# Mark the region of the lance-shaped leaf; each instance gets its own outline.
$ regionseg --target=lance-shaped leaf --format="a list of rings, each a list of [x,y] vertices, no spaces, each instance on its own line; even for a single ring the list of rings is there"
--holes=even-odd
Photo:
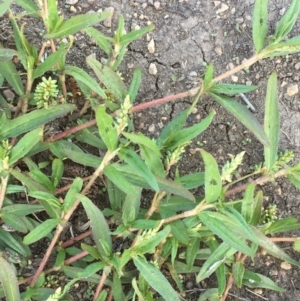
[[[38,143],[41,138],[43,134],[43,130],[40,128],[37,129],[32,131],[23,136],[18,142],[12,149],[9,156],[9,164],[13,164],[23,157],[32,149],[34,145]]]
[[[81,202],[91,223],[92,232],[95,243],[100,254],[105,258],[109,257],[112,253],[112,244],[109,227],[108,227],[107,223],[103,214],[99,209],[99,208],[94,205],[91,200],[84,196],[80,194],[76,194],[76,196]]]
[[[258,86],[252,85],[247,85],[231,84],[227,84],[217,83],[213,85],[209,91],[210,92],[217,94],[225,94],[231,96],[241,93],[247,93],[257,89]]]
[[[249,224],[253,216],[254,195],[255,189],[255,185],[252,183],[250,183],[247,187],[243,198],[241,212],[242,215]]]
[[[96,43],[106,54],[111,55],[113,49],[112,46],[113,42],[114,44],[114,39],[106,36],[104,35],[99,31],[94,28],[88,28],[84,30],[87,35],[96,42]]]
[[[242,105],[228,97],[227,96],[210,93],[214,99],[234,116],[251,131],[262,144],[266,146],[269,146],[270,144],[269,140],[264,131],[261,125],[258,121],[256,117],[248,111],[246,107]]]
[[[98,78],[113,95],[121,102],[126,95],[127,91],[126,87],[119,75],[110,68],[101,64],[101,63],[91,56],[87,56],[87,63],[93,70]]]
[[[35,1],[29,0],[25,0],[27,1],[21,0],[15,0],[16,3],[22,7],[25,11],[29,13],[33,16],[38,17],[40,17],[39,13],[38,15],[39,10],[38,6],[33,2]]]
[[[1,255],[0,258],[0,267],[1,265],[0,274],[0,280],[7,301],[20,301],[21,299],[19,291],[19,287],[17,278],[15,274],[15,270],[14,270],[12,265],[5,260]]]
[[[268,0],[256,0],[254,6],[254,8],[252,16],[253,20],[252,21],[252,35],[255,48],[257,53],[259,53],[264,47],[267,33],[268,29]]]
[[[141,274],[144,278],[154,290],[158,292],[165,300],[180,301],[180,299],[176,292],[159,269],[143,258],[138,257],[134,257],[133,261],[135,265]]]
[[[0,18],[9,8],[9,7],[14,0],[6,0],[2,1],[2,3],[0,3]]]
[[[144,178],[153,190],[158,191],[159,187],[155,178],[155,177],[144,162],[143,161],[133,150],[129,149],[121,149],[118,153],[119,158],[121,159],[135,170],[140,176]]]
[[[205,167],[205,198],[208,203],[211,203],[216,201],[219,197],[221,193],[222,187],[222,182],[217,163],[213,157],[210,154],[203,150],[200,150],[202,156],[204,161]]]
[[[21,57],[20,56],[20,55],[16,50],[5,48],[0,48],[0,63],[7,62],[5,61],[9,61],[15,56]],[[0,10],[1,12],[1,7]]]
[[[11,119],[11,110],[9,105],[5,99],[0,95],[0,106],[3,112],[5,117],[9,119]],[[2,86],[0,83],[0,87]]]
[[[50,71],[53,66],[58,62],[61,60],[61,59],[66,53],[70,45],[67,43],[61,43],[59,49],[55,52],[50,54],[46,59],[46,60],[39,65],[38,66],[34,71],[33,74],[33,79],[35,79],[42,76],[45,72]]]
[[[57,1],[55,0],[48,0],[48,17],[46,20],[48,29],[50,32],[54,30],[59,19],[57,5]]]
[[[277,159],[278,148],[279,136],[279,115],[277,95],[277,73],[273,72],[270,77],[268,81],[266,100],[265,111],[264,129],[267,136],[271,144],[271,147],[264,147],[265,166],[266,166],[268,171],[270,171],[274,165]]]
[[[141,81],[141,70],[140,68],[136,68],[134,71],[132,79],[128,93],[129,94],[131,103],[134,101],[137,95],[138,91],[140,87]]]
[[[76,67],[77,66],[66,65],[65,68],[64,73],[74,77],[76,80],[81,82],[87,86],[93,91],[103,98],[106,99],[107,97],[104,91],[99,85],[95,79],[93,78],[86,72],[80,68]]]
[[[56,28],[51,32],[45,35],[45,39],[60,38],[65,37],[69,35],[71,35],[79,31],[102,21],[110,16],[110,13],[106,12],[102,12],[104,13],[95,13],[78,15],[71,18],[65,21],[57,28]]]
[[[41,239],[46,236],[58,225],[59,221],[54,219],[48,219],[36,227],[29,233],[24,237],[23,242],[28,245],[33,243]]]
[[[66,195],[64,201],[64,205],[63,205],[65,213],[66,212],[68,212],[73,206],[76,201],[76,195],[74,194],[78,194],[81,191],[83,183],[83,181],[81,178],[77,177],[76,177],[73,182]]]
[[[237,286],[237,287],[241,288],[243,283],[244,274],[245,270],[244,264],[242,262],[238,261],[233,264],[233,275],[234,281]]]
[[[0,139],[10,138],[11,137],[15,137],[21,134],[34,129],[48,122],[65,115],[69,112],[75,109],[77,107],[74,105],[67,104],[63,104],[47,109],[36,110],[16,118],[12,120],[6,120],[4,124],[2,124],[0,131]]]
[[[275,32],[274,37],[275,43],[276,43],[282,40],[292,29],[298,17],[300,10],[300,1],[298,0],[293,0],[289,8],[281,19],[278,23]]]
[[[64,164],[62,160],[57,158],[55,158],[52,163],[52,169],[51,180],[54,187],[58,187],[57,186],[60,182],[63,175],[64,169]]]
[[[214,68],[213,64],[210,64],[207,68],[205,72],[204,79],[204,89],[206,90],[208,88],[212,81],[214,73]]]
[[[44,210],[42,206],[41,205],[27,204],[12,204],[14,205],[9,205],[4,207],[1,209],[1,213],[13,214],[16,216],[24,216],[37,212]],[[23,190],[24,192],[24,189]]]
[[[296,36],[296,37],[290,39],[284,42],[279,43],[268,46],[264,52],[263,58],[266,58],[280,56],[284,56],[290,54],[296,53],[300,51],[300,36]]]
[[[138,187],[132,186],[132,191],[130,195],[126,195],[126,197],[123,205],[122,214],[122,219],[125,225],[127,225],[131,222],[135,220],[136,220],[140,207],[141,197],[141,193],[142,189]]]
[[[138,30],[134,30],[129,33],[122,36],[120,40],[121,45],[126,45],[126,46],[130,43],[138,39],[145,34],[153,30],[156,27],[152,24],[148,26]]]
[[[108,114],[106,112],[105,106],[99,106],[96,111],[96,120],[98,127],[99,133],[101,138],[107,147],[109,151],[113,151],[117,148],[118,140],[118,135],[116,127],[114,126],[114,122],[111,116]]]

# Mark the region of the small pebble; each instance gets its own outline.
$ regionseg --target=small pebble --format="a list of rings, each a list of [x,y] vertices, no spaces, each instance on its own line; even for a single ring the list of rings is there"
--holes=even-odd
[[[216,54],[220,56],[221,54],[222,56],[222,48],[221,47],[217,47],[213,50],[217,53]]]
[[[234,82],[238,82],[238,77],[233,75],[234,76],[231,76],[232,81]]]
[[[112,7],[108,7],[104,9],[104,11],[109,12],[111,13],[110,17],[109,17],[103,21],[104,26],[110,28],[112,25],[112,19],[114,11],[114,8]]]
[[[155,125],[153,124],[151,124],[148,128],[148,132],[153,133],[154,133],[155,129]]]
[[[160,7],[160,2],[159,1],[155,1],[153,4],[154,7],[157,11]]]
[[[15,97],[15,95],[11,90],[7,89],[3,91],[3,93],[7,101],[10,101],[14,99]]]
[[[287,89],[287,94],[288,96],[292,96],[298,93],[299,92],[298,87],[298,85],[296,84],[294,85],[290,85]]]
[[[152,38],[149,43],[147,47],[148,47],[149,54],[150,53],[154,53],[155,51],[155,46],[154,39]]]
[[[282,269],[286,270],[290,270],[292,268],[291,264],[290,264],[286,262],[282,262],[280,266],[281,266]]]
[[[157,72],[157,68],[155,64],[153,63],[152,62],[149,66],[149,74],[152,75],[156,75],[158,71]]]
[[[222,2],[221,8],[220,8],[215,12],[218,14],[220,14],[226,12],[228,9],[229,8],[228,5],[227,5],[223,3]]]
[[[80,0],[66,0],[66,4],[73,5],[74,5]]]

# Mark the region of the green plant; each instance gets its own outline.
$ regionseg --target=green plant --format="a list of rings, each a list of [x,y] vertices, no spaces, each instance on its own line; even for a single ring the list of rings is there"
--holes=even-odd
[[[207,290],[198,300],[225,300],[233,283],[239,286],[262,287],[279,291],[283,290],[267,277],[248,270],[245,265],[246,257],[254,258],[259,246],[274,256],[298,266],[299,262],[291,258],[267,236],[300,228],[300,224],[292,217],[264,222],[263,203],[263,192],[255,187],[285,176],[300,189],[300,165],[289,165],[292,154],[287,152],[278,156],[279,117],[277,97],[277,76],[274,71],[269,78],[266,98],[264,128],[245,107],[232,100],[229,96],[254,90],[256,86],[221,84],[221,80],[245,68],[264,58],[298,52],[300,43],[299,37],[281,42],[292,28],[300,9],[299,1],[293,1],[289,9],[279,22],[274,35],[265,48],[267,27],[267,1],[257,0],[254,7],[253,36],[256,53],[251,59],[223,75],[213,78],[214,69],[212,65],[208,66],[201,86],[192,90],[137,106],[133,105],[141,80],[141,69],[135,70],[128,88],[117,71],[129,43],[151,30],[153,25],[127,34],[121,16],[114,37],[108,37],[93,28],[87,27],[106,18],[108,14],[80,15],[67,20],[59,16],[55,0],[33,2],[18,0],[19,4],[30,14],[43,20],[45,27],[44,38],[49,40],[53,52],[43,63],[41,60],[46,44],[39,51],[26,40],[23,26],[19,26],[16,20],[20,17],[9,13],[14,31],[17,50],[0,48],[1,84],[6,80],[20,97],[13,119],[10,106],[0,97],[3,109],[0,113],[0,174],[1,178],[0,201],[0,218],[5,227],[0,229],[0,264],[5,268],[0,270],[1,294],[9,300],[68,300],[67,292],[76,281],[86,281],[98,285],[93,300],[153,300],[159,295],[166,300],[179,300],[184,291],[179,274],[196,273],[198,282],[215,273],[218,281],[218,287]],[[185,127],[187,118],[204,93],[208,94],[249,128],[264,146],[264,162],[247,175],[233,182],[232,177],[242,162],[243,153],[236,155],[220,169],[215,159],[205,149],[198,149],[204,161],[204,171],[181,176],[178,167],[172,180],[170,170],[177,165],[183,153],[192,140],[209,127],[215,114],[214,110],[200,122],[190,127]],[[77,126],[46,139],[43,132],[43,125],[74,110],[75,105],[53,103],[47,107],[44,103],[60,93],[66,98],[65,74],[74,77],[96,117],[91,122],[84,116],[76,121]],[[131,130],[131,114],[148,107],[172,101],[185,96],[194,96],[193,104],[167,124],[156,140]],[[107,64],[103,65],[90,55],[86,62],[93,70],[98,81],[79,68],[64,63],[73,41],[72,34],[83,29],[108,56]],[[51,241],[35,274],[19,281],[6,255],[9,250],[23,257],[22,262],[32,255],[31,244],[47,237]],[[73,247],[74,240],[59,242],[62,232],[80,203],[83,207],[89,219],[90,230],[75,239],[77,241],[91,234],[95,243],[89,245],[83,242],[80,247]],[[60,187],[64,173],[64,162],[67,158],[74,162],[96,169],[87,179],[75,178],[70,185]],[[108,195],[109,206],[103,210],[99,209],[87,195],[99,176]],[[46,274],[62,271],[70,280],[65,287],[56,289],[46,288]],[[46,72],[57,74],[61,87],[61,92],[51,79],[33,91],[34,80],[41,79]],[[26,72],[26,86],[24,90],[20,76],[11,60],[17,54]],[[16,204],[11,196],[21,192],[37,203]],[[85,143],[91,148],[101,149],[104,155],[98,156],[84,152],[77,142]],[[152,200],[146,210],[141,205],[144,189],[151,191]],[[46,151],[51,154],[48,162],[40,162],[33,156]],[[27,108],[37,100],[42,101],[44,107],[28,113]],[[51,253],[56,257],[53,268],[44,269]],[[128,243],[128,247],[117,249],[114,243],[118,238]],[[42,221],[35,218],[35,214],[43,210],[48,216]],[[203,187],[204,196],[194,195],[191,190]],[[172,288],[163,270],[167,271],[177,286]],[[5,12],[12,1],[4,1],[0,7]],[[19,292],[18,284],[30,284],[23,292]],[[241,198],[232,200],[230,196],[243,191]],[[57,43],[61,37],[68,37],[68,44]],[[255,176],[251,183],[236,185]],[[44,165],[52,166],[47,170],[39,167]],[[12,228],[20,233],[6,231]],[[18,117],[20,109],[24,115]],[[299,248],[296,238],[295,249]],[[103,289],[106,284],[108,291]]]

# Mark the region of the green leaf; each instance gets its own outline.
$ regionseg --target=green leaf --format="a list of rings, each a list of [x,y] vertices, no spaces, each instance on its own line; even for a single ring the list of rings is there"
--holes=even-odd
[[[127,194],[123,205],[122,214],[122,219],[124,224],[127,225],[131,222],[135,220],[136,220],[137,216],[139,212],[141,199],[141,193],[142,189],[134,186],[132,186],[131,189],[131,194]]]
[[[297,261],[289,257],[284,251],[271,241],[270,241],[268,237],[267,237],[254,227],[250,226],[252,229],[257,238],[258,242],[259,245],[264,248],[266,252],[275,257],[283,260],[291,264],[298,266],[300,266],[300,262]]]
[[[182,280],[175,268],[174,266],[169,263],[166,263],[167,266],[171,275],[177,286],[181,294],[182,293],[184,292]]]
[[[52,162],[52,169],[51,180],[54,187],[57,187],[61,180],[63,175],[64,169],[64,164],[62,160],[57,158],[55,158]]]
[[[25,224],[21,218],[14,214],[1,213],[1,218],[4,223],[15,230],[20,232],[22,233],[26,233],[28,230]]]
[[[109,114],[107,114],[105,110],[105,106],[102,105],[97,108],[96,113],[96,119],[100,136],[103,141],[107,147],[109,151],[113,151],[117,148],[118,140],[118,133],[116,127],[114,126],[114,122],[112,118]]]
[[[39,65],[38,66],[34,71],[33,74],[33,79],[39,78],[40,77],[46,72],[51,70],[54,65],[60,61],[62,57],[66,54],[70,46],[70,44],[68,43],[61,43],[58,50],[55,52],[50,54],[46,59],[46,60]]]
[[[247,186],[242,202],[242,206],[241,213],[244,218],[246,222],[250,223],[251,220],[253,216],[253,207],[254,203],[253,198],[254,200],[255,185],[252,183],[251,183]]]
[[[73,182],[66,195],[64,199],[64,211],[67,212],[71,209],[76,201],[76,194],[80,193],[81,190],[83,185],[83,180],[81,179],[82,178],[76,177]]]
[[[25,0],[27,1],[21,0],[15,0],[15,2],[19,5],[26,11],[32,15],[38,17],[40,17],[39,13],[38,15],[39,9],[38,7],[33,1],[29,0]]]
[[[106,99],[107,99],[107,95],[94,78],[93,78],[86,72],[82,69],[78,67],[69,65],[66,65],[64,70],[65,74],[67,74],[75,78],[76,80],[81,82],[91,89],[93,91],[103,98]]]
[[[252,36],[255,48],[257,53],[261,52],[261,51],[264,47],[266,39],[268,28],[268,0],[256,0],[254,6],[254,8],[252,16]]]
[[[104,268],[105,264],[104,262],[95,262],[93,263],[88,265],[83,271],[78,273],[78,278],[87,278],[95,274],[100,270]]]
[[[84,153],[81,151],[79,152],[75,150],[69,150],[63,149],[63,150],[65,153],[66,157],[67,157],[74,162],[78,163],[82,165],[97,168],[101,164],[102,160],[103,159],[99,157],[91,154],[85,153]]]
[[[263,57],[261,58],[266,58],[280,56],[284,56],[290,54],[296,53],[300,51],[300,36],[296,36],[296,37],[290,39],[285,42],[283,42],[276,44],[272,44],[266,48],[265,52],[264,50]]]
[[[174,149],[186,142],[190,141],[206,130],[211,123],[213,118],[215,114],[215,110],[212,110],[207,117],[200,122],[188,128],[183,129],[178,131],[174,136],[173,141],[169,144],[171,144],[170,149]]]
[[[55,228],[59,223],[59,221],[55,219],[48,219],[36,227],[29,233],[25,236],[23,240],[24,244],[28,245],[33,243],[41,239],[51,232],[53,228]]]
[[[0,72],[5,78],[9,84],[10,85],[13,87],[15,93],[16,93],[20,96],[24,95],[24,89],[22,81],[20,76],[15,66],[12,61],[6,61],[1,63],[1,67]],[[2,47],[0,43],[0,45],[0,50]]]
[[[15,56],[21,57],[20,56],[20,55],[16,50],[5,48],[0,48],[0,63],[7,62],[5,61],[9,61]],[[0,15],[1,13],[1,3],[0,5]]]
[[[271,145],[262,127],[254,115],[249,112],[246,107],[226,96],[210,93],[213,98],[222,106],[228,111],[235,117],[250,130],[263,145],[267,146]]]
[[[141,74],[141,68],[136,68],[134,71],[132,79],[128,93],[129,94],[131,103],[133,103],[138,93],[139,88],[140,88],[142,72]]]
[[[261,217],[261,213],[263,201],[263,193],[262,191],[258,191],[253,200],[253,202],[252,206],[253,210],[252,217],[250,223],[251,225],[256,226],[258,225]]]
[[[146,165],[142,160],[133,150],[129,149],[121,149],[118,153],[119,158],[133,168],[136,172],[138,174],[145,179],[150,186],[155,192],[159,191],[159,187],[158,185],[155,177],[151,172]]]
[[[296,218],[291,217],[287,217],[287,218],[280,219],[271,223],[271,224],[264,233],[273,235],[277,233],[287,232],[290,231],[295,230],[300,228],[300,224]]]
[[[217,212],[212,212],[204,211],[199,214],[199,217],[204,224],[215,234],[220,237],[223,241],[233,248],[241,252],[250,256],[254,256],[255,255],[253,251],[246,243],[241,237],[246,236],[247,239],[249,237],[248,233],[244,233],[243,225],[237,219],[231,220],[233,219]]]
[[[185,245],[188,245],[189,241],[189,235],[186,227],[182,220],[178,220],[176,221],[175,221],[170,224],[171,228],[171,232],[174,237],[181,243]]]
[[[57,7],[57,1],[55,0],[48,0],[48,18],[46,19],[48,30],[49,32],[53,31],[56,26],[57,23],[59,19]]]
[[[216,83],[210,88],[209,92],[216,94],[225,94],[231,96],[233,96],[240,93],[247,93],[252,91],[258,88],[258,86],[250,85],[229,84]]]
[[[34,213],[39,212],[43,210],[43,208],[41,205],[27,204],[12,204],[14,205],[9,205],[2,208],[0,212],[1,214],[1,215],[5,213],[6,214],[13,214],[17,216],[25,216]]]
[[[53,154],[60,159],[63,160],[69,157],[68,156],[69,151],[73,151],[77,153],[84,154],[83,150],[75,144],[73,142],[66,140],[59,140],[52,143],[50,143],[50,149]]]
[[[19,301],[21,300],[19,291],[19,287],[17,278],[15,274],[15,270],[14,270],[12,265],[7,262],[1,255],[0,258],[0,267],[1,265],[0,274],[0,280],[7,301]]]
[[[100,138],[98,133],[96,134],[92,133],[90,130],[86,129],[81,131],[80,132],[75,134],[75,138],[79,141],[103,150],[107,150],[107,148],[103,141]]]
[[[90,255],[96,259],[100,259],[101,257],[101,255],[97,249],[97,248],[94,247],[84,243],[82,243],[81,246],[82,250],[87,251]],[[104,261],[103,263],[102,261],[103,265],[105,265]]]
[[[219,298],[218,289],[216,288],[210,288],[212,289],[207,289],[206,291],[202,293],[200,297],[199,297],[197,301],[217,301],[221,300]]]
[[[0,95],[0,107],[4,114],[7,119],[11,119],[11,109],[9,105],[5,99]],[[1,73],[0,76],[1,78]],[[1,84],[0,87],[2,86]],[[0,114],[1,116],[1,112]]]
[[[165,191],[165,192],[180,196],[186,199],[194,202],[195,201],[195,197],[186,189],[181,185],[172,181],[156,176],[155,177],[159,187],[160,191]],[[140,177],[140,175],[135,172],[131,167],[127,165],[122,165],[124,166],[114,163],[116,164],[109,165],[112,166],[116,169],[121,172],[122,176],[130,183],[133,185],[148,189],[150,189],[151,188],[147,181]],[[105,171],[107,167],[103,170]]]
[[[112,253],[112,244],[109,227],[108,226],[105,218],[103,214],[99,209],[99,208],[94,205],[91,200],[84,196],[80,194],[75,194],[76,198],[80,200],[82,204],[91,223],[92,232],[94,240],[96,244],[97,248],[101,255],[105,258],[110,257]]]
[[[228,258],[237,252],[237,250],[236,250],[225,243],[223,242],[216,248],[202,266],[200,271],[198,275],[197,276],[196,281],[199,282],[204,279],[208,277],[213,273],[214,273],[219,266]]]
[[[187,189],[192,189],[197,188],[205,184],[205,174],[202,172],[198,172],[200,173],[194,173],[190,174],[180,177],[179,182]]]
[[[0,130],[0,140],[12,137],[15,137],[21,134],[34,129],[48,122],[65,115],[77,107],[74,105],[67,104],[63,104],[47,109],[42,109],[31,112],[16,118],[12,120],[6,120],[2,126]]]
[[[264,130],[268,138],[271,143],[271,147],[264,147],[265,166],[266,166],[268,171],[271,171],[277,159],[278,148],[280,123],[279,118],[279,113],[277,95],[277,73],[273,72],[270,77],[268,81],[266,100],[265,111]]]
[[[213,79],[214,72],[214,68],[213,64],[209,64],[205,72],[204,79],[204,89],[206,90],[209,86],[211,83]]]
[[[168,224],[164,229],[158,232],[155,232],[155,230],[153,230],[147,235],[147,239],[144,239],[136,243],[132,249],[131,247],[131,254],[137,254],[141,255],[149,253],[153,253],[155,249],[161,241],[162,242],[170,234],[171,228]]]
[[[238,288],[241,288],[243,283],[243,279],[245,270],[245,268],[242,262],[238,261],[233,264],[233,275],[234,281]]]
[[[58,28],[56,28],[51,32],[45,35],[46,40],[47,39],[51,39],[55,38],[56,39],[66,37],[75,33],[81,30],[100,22],[104,20],[110,16],[110,13],[106,12],[102,12],[104,13],[93,13],[78,15],[72,17],[63,22]]]
[[[172,287],[165,277],[160,271],[160,270],[143,258],[138,257],[134,257],[133,260],[135,265],[141,274],[153,289],[159,293],[165,300],[180,301],[180,299],[176,292]]]
[[[191,270],[194,264],[194,262],[195,260],[200,247],[200,238],[196,237],[192,237],[194,238],[191,238],[186,250],[186,262],[189,269]]]
[[[152,24],[148,26],[138,30],[134,30],[129,33],[122,36],[120,42],[121,45],[126,45],[126,46],[130,43],[138,39],[145,34],[153,30],[156,27]]]
[[[296,22],[300,11],[300,2],[297,0],[293,0],[289,8],[280,20],[277,25],[274,36],[274,43],[276,43],[280,41],[286,36],[287,36],[294,26],[295,22]]]
[[[299,252],[300,252],[300,240],[299,239],[295,241],[293,247],[294,251]]]
[[[256,288],[259,287],[268,289],[279,292],[285,292],[286,290],[278,286],[277,284],[267,277],[258,273],[254,273],[248,270],[245,270],[243,282],[243,285],[245,285],[252,288]]]
[[[88,28],[83,31],[91,38],[91,39],[95,41],[95,42],[106,54],[110,56],[111,55],[113,50],[112,45],[114,43],[114,39],[111,38],[104,35],[100,32],[97,30],[93,28]]]
[[[213,157],[210,154],[203,150],[199,150],[203,158],[205,166],[205,198],[207,202],[208,203],[212,203],[216,201],[219,197],[221,193],[222,187],[222,182],[217,163]]]
[[[55,189],[52,184],[51,180],[49,179],[47,175],[44,174],[41,170],[37,168],[38,169],[32,169],[28,174],[29,177],[35,181],[40,184],[44,187],[50,192],[53,192],[54,194]]]
[[[4,2],[3,0],[1,4],[0,2],[0,17],[6,13],[6,12],[9,8],[9,7],[14,0],[4,0]]]
[[[103,65],[93,57],[92,56],[88,56],[86,60],[87,60],[87,64],[92,68],[98,78],[113,95],[121,102],[122,102],[127,93],[127,90],[125,85],[119,75],[115,72],[109,67]]]
[[[110,179],[106,179],[106,187],[109,199],[110,205],[112,210],[119,211],[121,210],[123,202],[125,201],[126,194],[116,185]]]
[[[16,162],[22,158],[33,148],[35,144],[37,144],[43,135],[43,131],[40,127],[24,135],[12,149],[9,156],[10,157],[9,162],[11,166]]]

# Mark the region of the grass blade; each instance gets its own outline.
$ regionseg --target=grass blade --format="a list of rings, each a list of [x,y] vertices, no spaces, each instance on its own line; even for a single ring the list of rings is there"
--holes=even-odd
[[[253,19],[252,24],[252,35],[255,48],[257,53],[259,53],[264,47],[266,39],[268,28],[268,0],[256,0],[254,6],[253,14],[252,15]]]
[[[265,111],[264,130],[271,144],[271,147],[264,147],[264,155],[265,165],[270,172],[277,159],[278,148],[279,136],[279,115],[277,95],[277,73],[273,72],[270,77],[268,81],[266,100]]]

